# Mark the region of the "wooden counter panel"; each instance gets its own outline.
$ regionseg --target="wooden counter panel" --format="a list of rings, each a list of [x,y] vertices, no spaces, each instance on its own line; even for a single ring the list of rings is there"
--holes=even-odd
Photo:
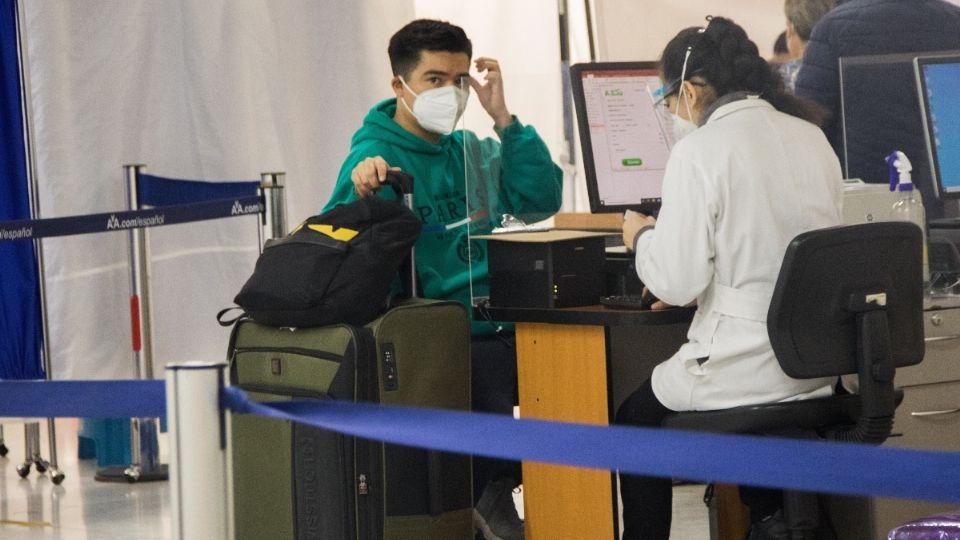
[[[518,323],[516,334],[521,417],[559,420],[604,425],[608,424],[608,409],[605,332],[602,326],[525,323]],[[610,471],[548,465],[531,462],[523,462],[523,476],[526,525],[525,536],[528,540],[552,540],[613,539],[614,535],[613,483]]]

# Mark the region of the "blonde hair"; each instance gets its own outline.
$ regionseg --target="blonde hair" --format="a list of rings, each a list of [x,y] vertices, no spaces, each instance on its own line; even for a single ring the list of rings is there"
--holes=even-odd
[[[792,24],[797,35],[801,39],[805,42],[809,40],[813,29],[817,22],[836,5],[836,0],[785,0],[785,4],[784,9],[787,20]]]

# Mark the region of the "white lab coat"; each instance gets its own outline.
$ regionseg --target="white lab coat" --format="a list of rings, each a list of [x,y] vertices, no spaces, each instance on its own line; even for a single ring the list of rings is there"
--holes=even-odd
[[[655,227],[640,234],[636,241],[636,265],[641,280],[660,299],[672,305],[685,305],[696,300],[698,308],[688,333],[688,341],[671,358],[654,368],[651,387],[659,400],[671,410],[712,410],[742,405],[826,396],[832,393],[833,378],[801,380],[788,377],[778,365],[767,336],[766,315],[786,247],[795,236],[805,231],[841,224],[842,176],[838,160],[819,127],[775,110],[767,101],[753,97],[719,106],[704,125],[677,143],[668,161],[663,188],[663,204]]]

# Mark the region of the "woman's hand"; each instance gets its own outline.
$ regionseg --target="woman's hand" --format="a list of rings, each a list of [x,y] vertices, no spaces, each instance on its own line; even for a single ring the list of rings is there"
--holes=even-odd
[[[624,243],[628,250],[633,251],[634,247],[633,243],[638,232],[643,228],[649,226],[654,226],[656,223],[656,218],[635,211],[627,210],[624,215],[622,238]]]

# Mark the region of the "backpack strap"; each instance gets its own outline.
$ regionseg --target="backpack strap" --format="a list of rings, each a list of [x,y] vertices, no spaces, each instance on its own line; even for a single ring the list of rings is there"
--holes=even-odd
[[[244,312],[242,308],[235,306],[223,309],[217,313],[216,317],[219,324],[223,327],[229,327],[235,324],[239,320],[243,318],[247,315],[245,311]],[[238,310],[240,314],[233,318],[226,320],[225,317],[226,314],[234,310]]]

